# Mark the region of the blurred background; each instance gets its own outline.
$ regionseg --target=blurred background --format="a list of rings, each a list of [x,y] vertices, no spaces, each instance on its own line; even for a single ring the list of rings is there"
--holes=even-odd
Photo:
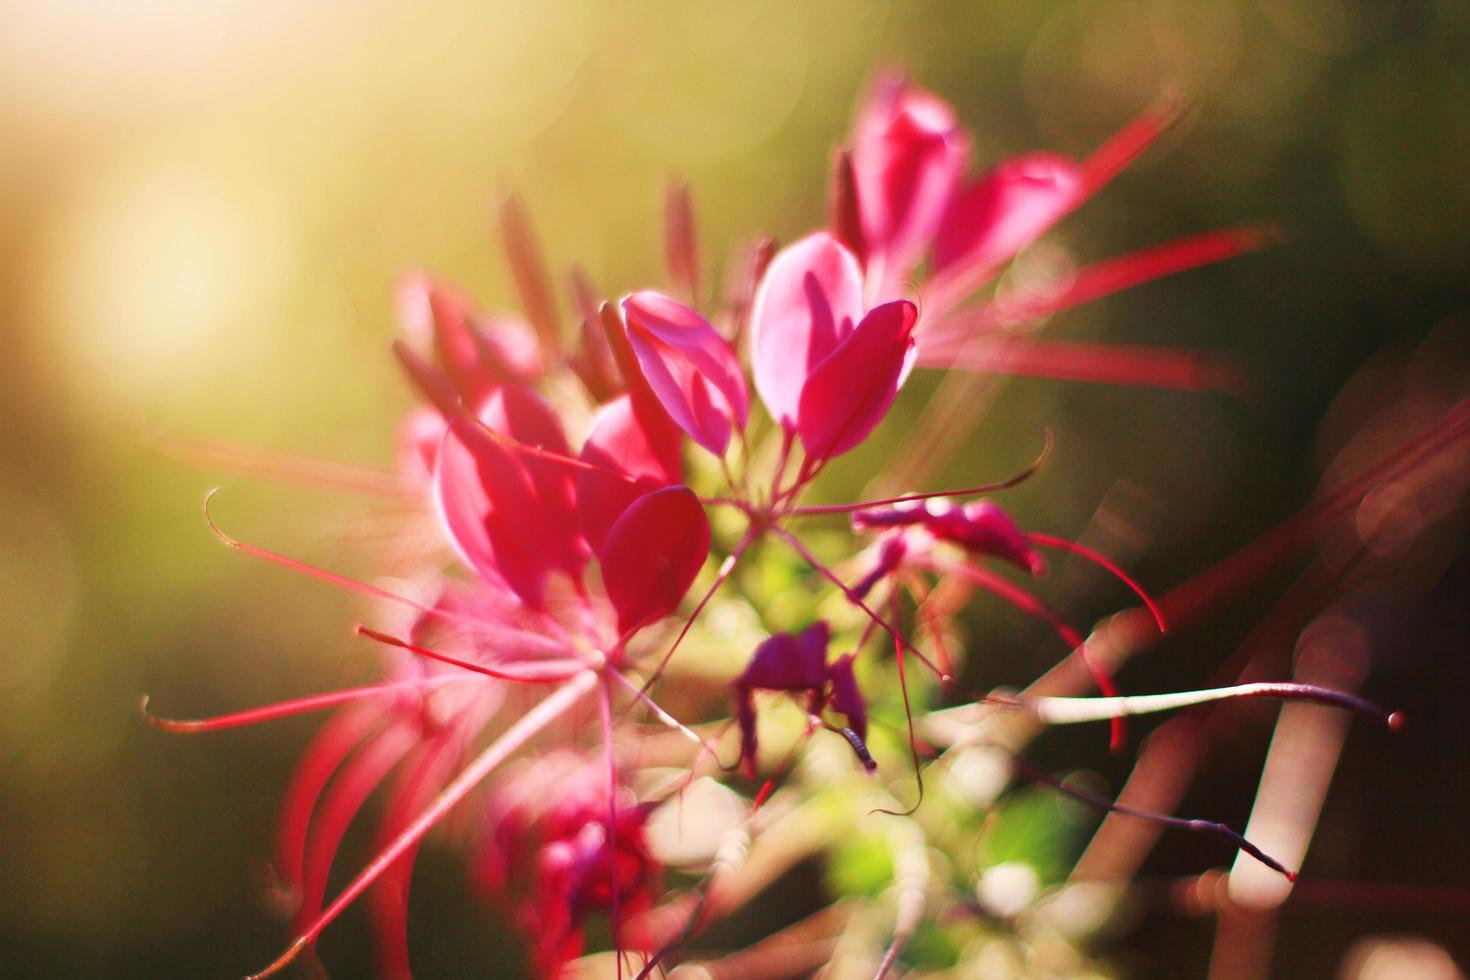
[[[1395,404],[1385,430],[1403,439],[1470,388],[1470,178],[1470,5],[1452,0],[1167,0],[976,3],[784,2],[295,3],[284,0],[0,1],[0,626],[0,974],[8,976],[234,976],[270,961],[286,937],[260,897],[280,792],[318,717],[191,739],[151,731],[136,714],[143,691],[163,714],[202,716],[372,678],[376,653],[348,633],[361,612],[350,598],[219,547],[200,517],[204,491],[223,484],[213,513],[235,535],[351,573],[374,574],[352,532],[359,502],[182,465],[156,443],[185,436],[389,464],[406,393],[387,355],[396,277],[418,267],[460,283],[494,310],[514,301],[491,222],[494,201],[514,186],[532,209],[553,264],[581,261],[609,292],[661,279],[660,198],[668,177],[690,181],[710,266],[759,233],[788,241],[821,223],[830,147],[845,135],[857,92],[876,68],[898,66],[957,105],[981,164],[1037,147],[1081,157],[1170,85],[1192,97],[1189,118],[1048,240],[1081,262],[1242,221],[1279,221],[1285,246],[1134,290],[1056,318],[1056,336],[1198,347],[1241,359],[1255,382],[1248,399],[1021,380],[1007,386],[965,450],[932,476],[935,487],[1012,471],[1051,426],[1058,442],[1052,467],[1010,499],[1026,524],[1057,535],[1081,535],[1108,513],[1130,531],[1132,568],[1154,590],[1179,584],[1302,506],[1360,429]],[[1379,936],[1421,936],[1470,964],[1464,891],[1470,880],[1470,716],[1463,483],[1392,545],[1395,576],[1343,600],[1366,645],[1367,693],[1407,712],[1413,725],[1399,738],[1354,725],[1306,869],[1322,878],[1405,889],[1323,893],[1285,908],[1274,952],[1277,976],[1365,976]],[[494,913],[469,901],[455,855],[429,848],[414,888],[415,954],[422,976],[489,976],[506,940]],[[1203,976],[1213,943],[1214,919],[1147,896],[1098,950],[1126,977]],[[1269,587],[1129,668],[1124,685],[1138,691],[1201,685],[1273,603]],[[1245,822],[1270,734],[1269,719],[1243,732],[1196,780],[1181,811]],[[1034,677],[1028,624],[998,615],[985,645],[1002,649],[994,682]],[[1129,771],[1089,737],[1043,743],[1044,766],[1094,768],[1115,789]],[[1166,836],[1143,872],[1164,879],[1220,864],[1219,848]],[[343,977],[370,970],[362,918],[350,914],[322,944]],[[1113,595],[1067,610],[1086,623],[1122,601]],[[919,381],[898,410],[917,413],[929,382]],[[344,848],[344,867],[363,859],[365,833]],[[868,474],[848,467],[833,477],[858,487]]]

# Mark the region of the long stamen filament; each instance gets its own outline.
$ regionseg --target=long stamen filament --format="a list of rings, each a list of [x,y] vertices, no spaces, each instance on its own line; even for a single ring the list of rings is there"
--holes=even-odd
[[[1379,721],[1391,730],[1398,731],[1403,724],[1402,713],[1387,711],[1364,699],[1342,691],[1315,685],[1286,682],[1258,682],[1226,687],[1173,693],[1096,698],[1046,697],[1023,697],[1018,701],[1045,724],[1074,724],[1168,711],[1206,703],[1242,698],[1269,698],[1293,701],[1309,701],[1354,711]]]
[[[245,980],[263,980],[278,973],[292,962],[354,901],[366,890],[488,775],[537,733],[566,712],[597,683],[598,673],[588,670],[575,676],[526,713],[489,746],[443,789],[430,805],[377,855],[319,916],[300,933],[283,954],[263,970]]]

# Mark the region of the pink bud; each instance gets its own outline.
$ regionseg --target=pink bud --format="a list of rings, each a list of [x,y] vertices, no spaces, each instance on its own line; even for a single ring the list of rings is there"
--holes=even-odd
[[[496,386],[508,383],[529,383],[542,373],[542,363],[532,330],[516,316],[487,316],[476,312],[471,299],[452,287],[439,283],[419,272],[405,277],[398,285],[396,295],[400,322],[411,343],[422,352],[432,348],[437,361],[468,405],[477,406]]]
[[[851,159],[858,204],[870,261],[882,256],[887,277],[899,278],[912,268],[929,245],[968,161],[971,141],[958,124],[952,107],[939,97],[894,75],[880,78],[859,111],[854,127]]]
[[[743,429],[748,418],[748,395],[738,359],[727,341],[695,311],[655,291],[642,291],[626,297],[622,303],[626,332],[641,371],[663,408],[694,440],[716,455],[724,455],[733,426]]]
[[[914,360],[912,333],[917,317],[917,308],[905,299],[880,305],[867,314],[852,333],[812,371],[803,387],[798,409],[797,429],[808,456],[825,460],[844,453],[861,443],[889,410]]]
[[[755,296],[751,313],[751,350],[756,388],[773,419],[789,430],[795,429],[802,390],[813,370],[854,330],[863,313],[862,274],[855,256],[828,232],[813,233],[784,249],[770,263]]]

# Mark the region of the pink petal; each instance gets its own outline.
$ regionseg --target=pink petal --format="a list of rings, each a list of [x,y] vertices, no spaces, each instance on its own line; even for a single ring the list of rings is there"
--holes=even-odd
[[[534,487],[539,507],[535,516],[550,533],[538,536],[536,544],[573,578],[579,578],[587,552],[577,533],[573,486],[574,470],[564,463],[542,458],[523,458],[523,463]],[[516,385],[508,385],[499,389],[487,400],[480,413],[481,418],[492,430],[509,436],[522,444],[546,450],[564,457],[570,456],[570,449],[563,434],[559,419],[551,407],[532,389]]]
[[[751,313],[751,346],[755,386],[773,419],[788,429],[794,429],[802,389],[811,373],[855,327],[863,314],[862,273],[855,256],[830,233],[817,231],[781,251],[770,264],[757,290]]]
[[[1013,519],[997,504],[983,499],[944,509],[931,505],[925,527],[937,538],[958,544],[974,554],[996,557],[1009,562],[1033,575],[1039,575],[1043,569],[1042,561],[1027,541]]]
[[[1082,172],[1074,162],[1058,155],[1039,151],[1005,161],[957,194],[946,213],[935,240],[934,265],[937,272],[958,265],[977,277],[1010,259],[1080,203],[1085,191]]]
[[[929,245],[968,161],[970,145],[950,105],[932,93],[910,85],[899,77],[881,78],[860,111],[853,131],[852,168],[869,256],[884,255],[885,273],[890,279],[902,277]]]
[[[451,544],[463,562],[480,577],[494,584],[508,586],[530,606],[540,607],[547,565],[537,551],[528,551],[514,531],[515,523],[504,519],[507,513],[527,514],[535,508],[535,492],[523,463],[516,455],[480,434],[467,419],[455,418],[450,424],[439,451],[434,480],[434,502]]]
[[[586,553],[577,531],[570,470],[565,464],[528,457],[496,443],[468,419],[458,417],[451,421],[440,449],[434,479],[435,502],[450,541],[464,562],[488,582],[507,585],[530,606],[541,605],[545,576],[556,568],[579,580]],[[554,414],[532,391],[511,387],[499,390],[486,404],[482,420],[491,428],[521,442],[564,454],[568,451]]]
[[[774,634],[756,648],[748,665],[734,683],[738,687],[777,691],[807,691],[818,690],[825,686],[827,649],[830,639],[830,627],[820,619],[798,635],[783,633]]]
[[[847,653],[836,660],[827,668],[831,686],[831,707],[846,716],[850,727],[860,740],[867,740],[867,721],[866,704],[856,680],[853,666],[855,653]]]
[[[716,455],[722,455],[728,445],[732,424],[744,429],[748,415],[748,399],[744,378],[734,350],[698,313],[657,292],[645,291],[630,295],[621,302],[628,336],[642,374],[668,414],[697,442]]]
[[[809,457],[827,459],[850,450],[862,442],[885,415],[912,363],[914,354],[912,335],[918,309],[906,299],[880,305],[868,313],[849,337],[809,375],[800,400],[797,429]]]
[[[576,507],[581,530],[593,550],[599,553],[610,527],[636,499],[652,491],[682,482],[681,431],[662,413],[640,416],[635,409],[630,395],[624,394],[598,411],[580,457],[584,461],[636,478],[636,484],[606,473],[579,471],[576,476]]]
[[[608,530],[601,554],[603,584],[618,617],[620,635],[625,636],[675,611],[708,556],[710,541],[709,524],[697,496],[685,486],[674,486],[653,492],[636,500]]]

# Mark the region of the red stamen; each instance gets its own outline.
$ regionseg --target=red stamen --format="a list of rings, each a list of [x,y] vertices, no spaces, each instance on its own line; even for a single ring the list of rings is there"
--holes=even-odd
[[[604,674],[600,685],[598,703],[604,746],[607,773],[608,821],[608,854],[610,898],[610,924],[615,957],[617,980],[623,980],[623,950],[622,946],[617,857],[618,853],[616,829],[618,820],[617,807],[617,769],[612,720],[610,683]]]
[[[1065,550],[1080,556],[1103,568],[1124,584],[1139,597],[1153,617],[1160,633],[1166,633],[1168,628],[1161,611],[1149,594],[1130,576],[1114,563],[1101,554],[1078,543],[1049,535],[1037,533],[1023,533],[1023,537],[1034,544]]]
[[[1331,491],[1328,495],[1284,521],[1206,571],[1162,595],[1157,603],[1176,630],[1194,623],[1272,573],[1312,540],[1318,524],[1352,509],[1374,487],[1395,482],[1470,436],[1470,398],[1456,404],[1420,435],[1379,458],[1357,476]]]
[[[897,816],[909,816],[916,812],[923,801],[925,792],[922,776],[922,771],[905,672],[904,645],[896,631],[890,631],[893,636],[895,658],[905,712],[908,739],[917,788],[917,797],[915,803],[906,810],[892,811],[881,808],[877,811]],[[898,596],[896,592],[892,594],[890,611],[895,624],[899,622]]]
[[[587,664],[574,658],[522,661],[511,664],[490,666],[463,660],[360,625],[355,628],[356,633],[384,644],[400,648],[415,654],[469,671],[498,679],[520,683],[560,683],[590,669]]]
[[[299,560],[237,540],[224,532],[213,520],[209,512],[209,505],[221,488],[215,487],[207,493],[203,506],[204,517],[209,528],[216,538],[228,547],[344,589],[401,604],[427,615],[454,622],[473,622],[468,617],[450,612],[326,570]]]
[[[324,490],[379,497],[400,498],[412,494],[413,490],[399,473],[389,468],[343,460],[328,459],[194,438],[162,435],[145,436],[147,446],[196,467],[217,468],[263,479]]]
[[[936,661],[943,674],[939,680],[948,683],[954,675],[954,661],[943,633],[938,614],[926,604],[932,591],[925,586],[921,577],[917,575],[904,576],[904,583],[915,603],[916,610],[921,618],[935,648]]]
[[[1090,196],[1109,182],[1157,139],[1177,122],[1187,107],[1187,101],[1179,92],[1171,91],[1165,93],[1155,104],[1133,119],[1083,162],[1083,184],[1086,189],[1084,197]]]
[[[293,961],[353,902],[489,774],[532,737],[574,705],[597,681],[596,673],[587,671],[574,677],[535,706],[512,725],[448,784],[422,813],[387,845],[314,921],[303,930],[282,955],[260,972],[251,975],[245,980],[259,980],[277,974]]]
[[[298,927],[309,920],[320,910],[331,866],[348,828],[371,794],[420,738],[417,724],[396,721],[361,748],[337,776],[322,803],[320,813],[313,822],[306,849],[302,904],[297,916]]]
[[[1011,375],[1077,382],[1111,384],[1195,392],[1215,391],[1239,396],[1249,388],[1238,365],[1229,359],[1204,352],[1138,345],[1102,344],[1067,341],[1043,341],[1005,337],[988,337],[966,342],[954,353],[921,354],[921,363],[935,367],[955,368],[978,373]]]
[[[774,772],[765,780],[752,802],[751,811],[752,817],[759,810],[772,794],[777,784],[786,774],[794,763],[800,747],[814,734],[821,720],[809,715],[808,723],[800,737],[792,744]],[[752,775],[755,760],[751,758],[748,762]]]
[[[639,691],[640,697],[646,694],[661,676],[663,671],[699,616],[718,590],[734,571],[736,565],[745,552],[758,536],[757,532],[752,528],[747,530],[744,536],[728,556],[723,560],[711,585],[683,625],[679,633],[654,670]]]
[[[1018,485],[1035,475],[1045,464],[1053,448],[1053,438],[1049,428],[1044,431],[1045,442],[1043,448],[1037,457],[1025,470],[1001,482],[965,488],[910,494],[873,500],[841,504],[795,507],[785,511],[783,516],[815,516],[833,514],[844,514],[863,509],[882,507],[943,497],[957,497],[981,495],[1005,490]]]
[[[329,780],[350,753],[380,721],[381,713],[368,704],[360,704],[329,719],[312,741],[292,777],[281,806],[280,824],[277,832],[276,861],[279,878],[283,882],[282,899],[293,916],[300,904],[305,848],[312,814]]]
[[[1079,632],[1035,596],[1006,579],[986,569],[964,563],[933,561],[929,566],[938,573],[959,575],[979,587],[1003,599],[1022,611],[1046,623],[1078,656],[1100,690],[1109,697],[1119,696],[1119,691],[1110,674],[1089,652],[1085,640]],[[1126,743],[1126,725],[1121,717],[1110,719],[1110,750],[1120,752]]]
[[[161,717],[148,712],[150,697],[146,694],[141,697],[139,708],[146,721],[156,728],[178,734],[195,734],[243,727],[330,708],[366,698],[437,686],[448,681],[460,679],[448,674],[444,676],[364,686],[305,696],[258,707],[201,719],[174,719]]]

